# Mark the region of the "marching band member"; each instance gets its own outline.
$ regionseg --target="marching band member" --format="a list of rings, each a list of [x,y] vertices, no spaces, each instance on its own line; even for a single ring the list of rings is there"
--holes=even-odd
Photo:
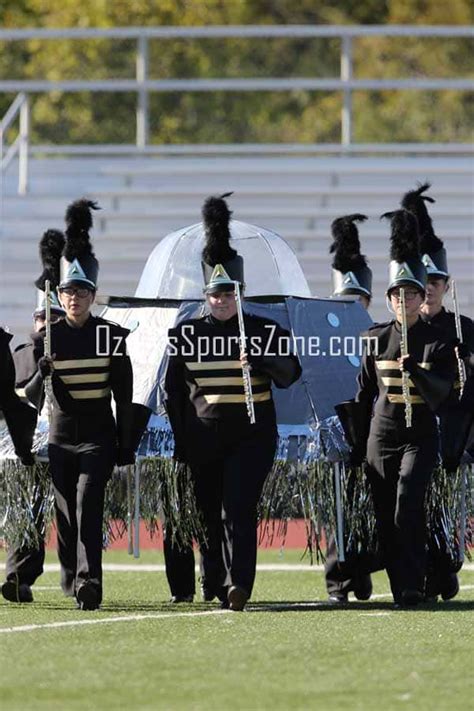
[[[271,320],[243,315],[245,335],[239,327],[237,298],[244,285],[243,260],[230,245],[229,219],[231,214],[223,197],[209,197],[202,208],[207,240],[203,255],[203,267],[208,316],[183,322],[169,332],[171,350],[166,382],[167,408],[176,443],[176,457],[189,464],[194,480],[196,499],[204,521],[207,540],[200,545],[205,588],[209,596],[216,595],[232,610],[242,611],[251,594],[255,577],[257,549],[256,510],[265,479],[272,466],[277,442],[276,416],[271,389],[272,382],[278,387],[289,387],[300,375],[301,369],[295,355],[279,355],[281,339],[288,339],[290,335]],[[271,355],[263,354],[269,344]],[[249,421],[253,410],[256,422]]]
[[[69,205],[66,214],[66,242],[61,262],[61,279],[58,289],[60,301],[65,311],[65,318],[51,325],[51,356],[44,355],[44,331],[37,347],[38,372],[25,388],[26,394],[38,408],[42,404],[46,378],[51,377],[53,405],[49,436],[49,463],[53,481],[58,535],[58,551],[62,572],[61,586],[66,595],[75,596],[79,607],[85,610],[98,609],[102,599],[102,557],[104,492],[115,463],[122,465],[134,463],[134,455],[130,441],[131,433],[132,370],[125,343],[129,331],[95,316],[90,311],[95,298],[99,265],[92,251],[88,233],[92,225],[92,210],[98,206],[89,200],[79,200]],[[111,409],[111,393],[116,403],[116,422]]]
[[[40,242],[40,255],[43,266],[43,272],[35,283],[38,290],[37,306],[33,314],[34,330],[28,342],[17,347],[12,355],[15,368],[16,392],[22,401],[26,401],[24,389],[37,372],[37,363],[35,357],[36,344],[44,337],[39,332],[44,329],[46,315],[45,286],[46,279],[50,281],[51,289],[51,321],[55,322],[66,315],[59,302],[55,290],[59,283],[59,263],[65,240],[63,234],[56,230],[46,230]],[[25,545],[15,548],[10,548],[7,553],[6,566],[6,580],[1,589],[4,598],[13,602],[33,602],[31,587],[43,571],[45,553],[42,508],[45,493],[39,477],[36,477],[33,502],[31,501],[31,508],[37,535],[37,546]],[[29,406],[32,413],[37,412]]]
[[[454,343],[457,339],[455,314],[443,307],[443,300],[449,289],[449,275],[446,250],[441,239],[436,236],[426,203],[435,203],[434,199],[424,193],[430,188],[430,183],[425,183],[405,194],[401,202],[402,206],[414,214],[417,219],[420,235],[420,248],[423,262],[427,271],[426,298],[421,307],[421,316],[423,320],[436,326],[442,330],[446,339]],[[429,538],[428,572],[426,596],[433,602],[440,594],[444,600],[452,599],[460,589],[456,571],[460,565],[460,561],[453,561],[448,551],[439,550],[439,546]],[[444,463],[448,470],[456,470],[460,460],[453,461],[449,451],[444,451],[443,444],[449,431],[460,428],[461,413],[459,409],[459,399],[460,385],[458,380],[448,401],[440,414],[440,422],[442,441],[441,451]],[[470,318],[460,315],[460,321],[462,333],[462,355],[467,357],[474,352],[474,324]]]
[[[37,416],[34,410],[22,402],[15,391],[15,368],[9,344],[14,336],[0,327],[0,407],[13,443],[16,454],[25,466],[32,466],[35,460],[31,450]]]
[[[356,399],[360,404],[370,425],[367,447],[367,473],[373,496],[378,535],[396,606],[416,605],[424,600],[426,529],[424,506],[425,494],[438,458],[439,438],[435,412],[449,395],[454,379],[454,349],[444,340],[442,332],[420,319],[419,310],[425,298],[426,271],[420,257],[417,222],[413,215],[404,209],[383,215],[391,221],[391,257],[387,295],[395,315],[395,320],[372,327],[367,333],[371,338],[364,354],[359,377],[359,389]]]
[[[372,296],[372,272],[367,263],[365,256],[361,254],[359,236],[356,223],[365,221],[367,217],[361,214],[352,214],[335,219],[331,226],[333,241],[329,252],[334,255],[332,265],[333,287],[333,296],[350,296],[357,297],[363,306],[368,310]],[[344,604],[348,602],[348,592],[353,591],[357,600],[368,600],[372,592],[372,583],[370,575],[367,571],[367,555],[363,550],[358,554],[347,555],[344,562],[339,562],[335,536],[330,534],[328,540],[325,567],[325,577],[328,599],[331,604]],[[350,477],[347,485],[350,489]]]

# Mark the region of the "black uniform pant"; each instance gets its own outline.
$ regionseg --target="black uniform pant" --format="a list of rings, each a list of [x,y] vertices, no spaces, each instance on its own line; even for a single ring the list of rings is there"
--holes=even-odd
[[[58,554],[61,566],[61,586],[66,595],[73,596],[84,582],[90,580],[97,588],[100,602],[102,594],[102,564],[104,496],[105,488],[113,470],[115,455],[115,441],[107,440],[102,442],[76,445],[49,445],[49,459],[54,488],[58,543]]]
[[[335,536],[331,533],[328,538],[325,564],[324,569],[326,587],[329,595],[337,593],[342,594],[346,594],[353,590],[365,594],[370,592],[372,588],[371,578],[365,555],[360,556],[354,553],[345,552],[345,559],[343,562],[339,561]],[[377,570],[375,563],[371,570]]]
[[[32,508],[32,514],[37,537],[37,545],[24,545],[18,548],[9,548],[7,552],[6,567],[6,580],[17,580],[19,584],[23,584],[32,585],[43,572],[43,568],[45,556],[43,508],[46,494],[39,478],[35,482],[33,493],[33,498],[30,503]]]
[[[163,526],[163,547],[165,563],[165,570],[167,579],[172,596],[183,597],[194,596],[195,592],[195,559],[192,545],[181,546],[172,540],[171,530],[167,527],[165,522]]]
[[[368,442],[367,457],[368,464],[367,473],[372,490],[380,548],[386,567],[394,599],[399,600],[403,590],[424,591],[426,568],[426,542],[425,497],[432,473],[438,459],[439,441],[437,430],[420,431],[415,428],[407,429],[404,424],[387,418],[375,418],[372,423]]]
[[[226,420],[209,420],[198,420],[191,434],[192,447],[186,450],[193,454],[190,464],[194,481],[197,504],[203,516],[206,533],[206,541],[200,543],[203,583],[207,589],[215,591],[218,596],[223,588],[238,585],[245,589],[250,597],[255,579],[257,551],[257,507],[266,477],[272,466],[275,453],[277,433],[275,424],[271,422],[239,427]]]
[[[375,555],[371,555],[363,549],[358,552],[345,551],[345,558],[344,562],[339,562],[335,535],[331,532],[328,536],[325,565],[324,569],[326,586],[329,595],[334,594],[346,594],[353,590],[367,595],[372,589],[370,573],[378,569],[380,564],[375,559]],[[354,473],[350,471],[346,483],[346,496],[351,498],[354,494]]]

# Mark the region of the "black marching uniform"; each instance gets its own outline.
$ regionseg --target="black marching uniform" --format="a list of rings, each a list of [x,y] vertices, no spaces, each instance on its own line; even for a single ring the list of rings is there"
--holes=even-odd
[[[439,446],[438,424],[435,413],[448,397],[454,382],[454,350],[436,327],[426,323],[419,317],[407,330],[406,357],[399,365],[402,347],[402,327],[398,320],[375,326],[368,331],[369,340],[364,354],[359,377],[359,389],[356,399],[370,424],[367,446],[367,474],[372,491],[379,542],[395,603],[405,605],[416,605],[424,599],[425,589],[427,533],[424,508],[426,491],[438,460]],[[410,299],[424,297],[427,274],[420,256],[417,219],[408,211],[403,209],[382,215],[391,220],[391,239],[388,298],[395,290],[400,321],[404,318],[400,289],[410,290]],[[407,426],[406,399],[411,406],[411,426]],[[405,377],[407,390],[402,392]]]
[[[429,183],[419,184],[417,189],[408,191],[402,198],[401,205],[408,210],[416,217],[420,235],[420,247],[422,255],[422,261],[426,269],[428,279],[443,280],[446,285],[449,280],[447,253],[442,240],[436,235],[427,205],[436,201],[425,192],[431,187]],[[453,598],[457,594],[459,587],[456,572],[461,566],[462,556],[455,560],[446,541],[443,522],[434,520],[428,539],[428,570],[426,593],[428,599],[433,600],[440,594],[445,600]],[[459,465],[462,454],[461,440],[466,444],[468,427],[466,416],[459,402],[460,384],[457,378],[454,388],[439,414],[442,463],[448,472],[455,471]],[[433,316],[421,313],[423,320],[438,327],[449,342],[457,341],[455,315],[443,308]],[[460,315],[463,357],[474,352],[474,325],[470,318]]]
[[[188,463],[192,474],[197,504],[203,519],[207,539],[200,542],[203,598],[210,601],[215,595],[233,610],[242,610],[251,594],[255,577],[257,549],[257,506],[266,477],[272,467],[277,443],[277,424],[271,389],[272,382],[278,387],[289,387],[300,375],[301,369],[295,356],[287,355],[289,334],[272,321],[243,314],[246,337],[245,349],[250,368],[256,423],[250,423],[245,394],[238,315],[220,320],[211,315],[190,320],[169,331],[170,355],[166,379],[167,409],[175,439],[175,458]],[[244,261],[230,245],[230,212],[224,196],[207,198],[202,209],[205,240],[201,261],[206,293],[238,298],[237,290],[244,289]],[[183,575],[190,575],[189,549],[186,557],[175,558]]]
[[[441,404],[433,393],[439,389],[447,395],[454,378],[454,361],[452,349],[437,329],[419,319],[408,331],[409,354],[416,362],[410,376],[410,401],[412,405],[412,427],[406,428],[404,399],[402,392],[402,377],[397,360],[400,356],[401,328],[396,321],[376,326],[368,330],[369,337],[377,337],[378,346],[377,355],[365,353],[359,378],[359,389],[356,399],[371,409],[375,399],[367,449],[367,473],[372,490],[380,544],[395,601],[400,600],[403,591],[424,591],[425,566],[426,526],[424,508],[425,494],[438,459],[439,441],[437,419],[426,401],[435,401],[437,405]]]
[[[246,336],[251,342],[253,337],[260,339],[264,349],[269,337],[269,329],[275,330],[270,348],[275,355],[254,357],[249,353],[256,420],[256,424],[250,424],[245,402],[239,343],[239,328],[237,315],[225,322],[209,316],[184,322],[169,332],[170,344],[176,344],[170,359],[166,380],[167,407],[174,434],[179,457],[189,463],[193,475],[197,502],[204,518],[207,540],[200,545],[204,577],[203,583],[208,590],[219,590],[237,584],[251,594],[255,576],[257,544],[256,537],[256,509],[266,477],[272,466],[277,440],[276,418],[271,389],[272,381],[278,387],[288,387],[300,376],[300,366],[294,356],[277,356],[280,338],[289,339],[289,334],[268,319],[244,315]],[[202,338],[210,345],[210,354],[198,360],[198,345]]]
[[[433,599],[440,594],[445,599],[449,599],[457,593],[459,586],[456,575],[462,564],[462,555],[454,559],[449,546],[443,544],[444,539],[442,523],[440,521],[439,530],[431,531],[428,540],[427,584],[426,585],[427,597]],[[457,436],[457,431],[462,429],[461,423],[466,419],[459,402],[460,384],[456,366],[456,379],[452,393],[439,414],[439,421],[441,433],[441,453],[443,465],[450,471],[456,468],[459,463],[459,459],[452,451],[451,443]],[[457,338],[454,313],[447,311],[443,306],[441,311],[432,317],[422,313],[423,320],[436,326],[442,331],[445,338],[451,342],[456,342]],[[474,325],[470,318],[460,315],[463,340],[463,345],[467,353],[474,353]],[[435,521],[434,528],[438,528]]]
[[[133,386],[132,366],[126,351],[125,339],[129,331],[91,314],[81,328],[76,328],[63,320],[51,325],[51,349],[55,356],[52,378],[53,408],[49,439],[49,462],[54,487],[58,537],[58,553],[61,565],[61,586],[66,595],[73,597],[84,582],[89,581],[96,589],[99,604],[102,597],[102,535],[104,492],[115,463],[130,457],[130,433],[129,420]],[[40,403],[44,384],[40,370],[24,390],[34,403]],[[43,356],[45,331],[41,331],[35,352],[36,361]],[[111,401],[112,393],[116,404],[117,426],[112,412]]]
[[[16,454],[25,465],[29,466],[34,463],[34,458],[31,452],[33,438],[37,417],[35,410],[22,402],[15,391],[15,367],[9,345],[13,336],[0,327],[0,407],[12,440]]]
[[[31,504],[32,514],[36,531],[37,545],[24,545],[17,548],[9,548],[7,552],[6,565],[5,563],[7,581],[15,580],[20,584],[31,586],[43,572],[43,568],[45,556],[44,523],[42,512],[44,500],[46,494],[40,478],[36,477]],[[37,373],[37,365],[34,354],[35,349],[34,342],[42,337],[32,332],[30,341],[17,347],[12,355],[15,368],[16,378],[15,386],[17,395],[23,402],[27,402],[24,388]]]
[[[334,240],[329,252],[334,254],[332,265],[333,296],[365,297],[369,303],[372,295],[372,272],[367,263],[366,257],[362,254],[356,222],[363,222],[368,218],[364,215],[356,213],[338,218],[331,224],[331,233]],[[328,534],[324,574],[330,603],[345,603],[349,592],[353,591],[357,599],[364,600],[369,599],[373,588],[370,573],[378,567],[374,559],[363,548],[358,553],[345,551],[345,561],[339,561],[335,534],[331,530]],[[348,477],[346,495],[350,498],[353,485],[354,472],[350,471]]]

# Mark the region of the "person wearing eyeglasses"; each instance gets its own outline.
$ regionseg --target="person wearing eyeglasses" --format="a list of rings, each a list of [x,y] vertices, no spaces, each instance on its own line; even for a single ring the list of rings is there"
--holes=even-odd
[[[59,300],[65,312],[65,318],[51,325],[51,356],[44,355],[44,330],[37,350],[38,372],[25,388],[26,394],[39,409],[44,398],[45,380],[51,376],[52,392],[52,414],[50,424],[48,455],[54,490],[62,589],[67,596],[75,596],[78,606],[85,610],[98,609],[102,600],[102,532],[105,489],[115,464],[124,465],[134,463],[132,440],[132,401],[133,379],[131,363],[126,350],[127,329],[90,314],[95,297],[99,265],[92,251],[88,233],[92,225],[92,210],[98,206],[89,200],[79,200],[68,206],[66,213],[66,240],[60,264]],[[116,420],[112,412],[111,394],[116,404]]]
[[[51,289],[50,298],[51,323],[55,323],[64,317],[65,313],[58,300],[55,290],[59,282],[59,262],[64,243],[64,235],[59,230],[47,230],[43,235],[40,242],[40,255],[43,267],[43,272],[35,283],[38,291],[37,306],[33,314],[34,330],[27,342],[18,346],[12,354],[15,371],[15,392],[23,403],[28,403],[24,388],[30,382],[37,372],[37,361],[35,355],[38,345],[42,342],[46,316],[45,281],[49,280]],[[6,579],[1,588],[2,597],[11,602],[28,603],[33,601],[32,585],[42,573],[45,558],[43,504],[46,495],[42,478],[35,473],[33,493],[30,508],[36,535],[37,545],[28,544],[8,548],[6,562]],[[32,414],[37,412],[29,406]]]
[[[455,373],[454,347],[445,340],[442,331],[420,319],[420,308],[425,298],[426,271],[419,252],[418,226],[415,217],[405,209],[382,215],[391,220],[391,258],[387,299],[396,317],[389,322],[373,326],[367,333],[371,338],[364,353],[358,380],[359,387],[356,400],[367,423],[368,438],[366,451],[368,476],[374,504],[378,537],[394,600],[396,606],[415,606],[424,600],[426,568],[426,526],[424,505],[426,491],[438,459],[439,439],[436,413],[451,391]],[[408,355],[401,356],[402,320],[401,288],[404,288]],[[404,373],[408,374],[408,391],[404,390],[403,381]],[[359,455],[361,461],[365,453],[360,450]]]
[[[422,259],[427,271],[426,298],[421,307],[421,316],[423,320],[436,326],[444,332],[446,338],[454,342],[459,341],[456,329],[455,314],[444,307],[443,301],[450,288],[450,277],[448,269],[447,254],[443,242],[435,233],[432,221],[427,208],[427,203],[434,203],[435,199],[425,194],[431,186],[428,182],[408,192],[403,196],[401,204],[415,215],[419,224]],[[454,598],[460,589],[457,573],[462,564],[462,555],[454,555],[450,545],[446,538],[441,519],[430,533],[428,547],[428,573],[426,585],[426,595],[433,603],[440,596],[445,601]],[[443,466],[450,473],[456,472],[463,454],[463,446],[474,451],[474,436],[472,432],[469,439],[469,417],[460,406],[460,383],[458,377],[450,397],[440,414],[441,452]],[[468,360],[474,352],[474,322],[462,313],[460,319],[462,338],[457,347],[459,358]]]

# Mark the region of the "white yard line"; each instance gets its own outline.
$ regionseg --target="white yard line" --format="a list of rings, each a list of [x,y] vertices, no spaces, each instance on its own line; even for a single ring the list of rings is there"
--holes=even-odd
[[[7,634],[23,632],[31,632],[36,630],[66,628],[89,625],[121,623],[126,622],[135,622],[145,620],[212,616],[226,614],[233,614],[228,610],[214,609],[208,611],[157,613],[110,617],[95,619],[86,619],[37,624],[0,628],[0,634]],[[249,604],[249,610],[256,612],[268,610],[290,611],[295,610],[334,607],[335,610],[350,609],[350,605],[346,608],[338,606],[332,606],[326,601],[314,601],[316,602],[274,603],[268,603],[261,608]],[[366,616],[384,616],[391,615],[392,611],[376,611],[370,612],[368,607],[368,611],[360,614]],[[373,595],[371,599],[391,597],[390,593]],[[460,590],[474,589],[474,585],[460,586]]]
[[[294,564],[265,563],[257,565],[257,572],[320,572],[324,570],[324,565]],[[123,564],[105,563],[102,568],[106,572],[133,572],[135,573],[164,572],[165,568],[164,564],[153,564],[127,563]],[[60,565],[56,564],[46,564],[44,567],[44,572],[51,573],[60,571]],[[474,563],[467,563],[463,566],[462,570],[466,572],[474,572]],[[0,565],[0,571],[4,570],[4,565]],[[199,573],[199,566],[194,569]]]
[[[181,617],[187,617],[206,616],[222,614],[229,614],[228,610],[215,609],[215,610],[194,612],[145,614],[94,619],[75,620],[49,623],[17,626],[5,628],[0,628],[0,633],[28,632],[43,629],[52,629],[101,624],[123,622],[132,622],[150,619],[161,619]]]

